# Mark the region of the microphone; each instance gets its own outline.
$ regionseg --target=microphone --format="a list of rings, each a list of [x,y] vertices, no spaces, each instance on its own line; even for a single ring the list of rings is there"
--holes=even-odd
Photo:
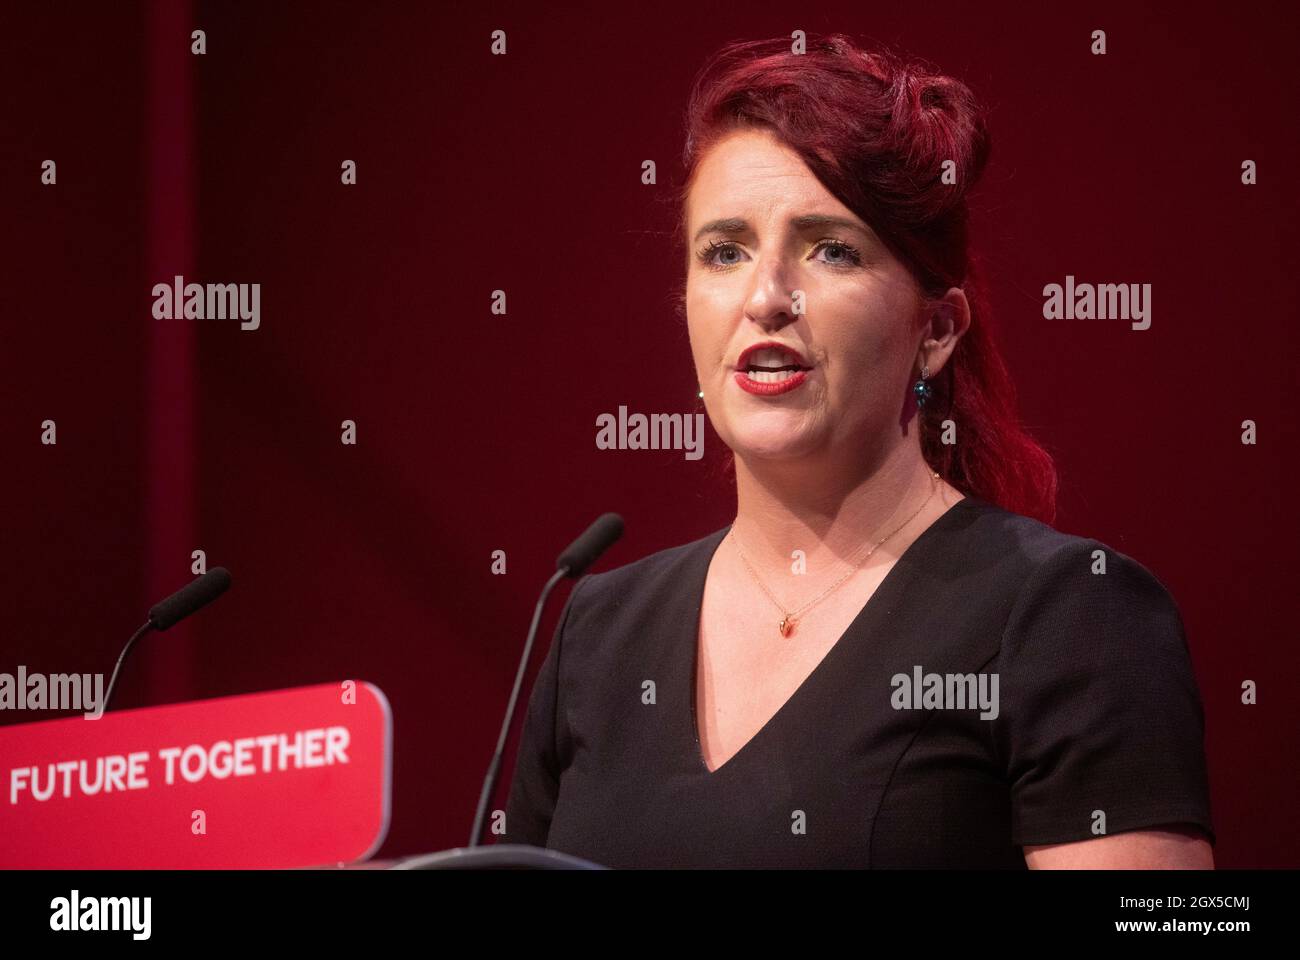
[[[218,567],[210,570],[151,608],[147,620],[128,641],[118,659],[102,703],[90,717],[97,719],[107,710],[123,665],[138,639],[150,629],[164,631],[214,600],[228,589],[231,583],[231,575],[226,568]]]
[[[217,567],[198,577],[189,584],[151,608],[148,615],[151,626],[160,631],[164,631],[176,623],[205,606],[226,591],[231,584],[231,576],[227,568]]]
[[[606,550],[621,537],[624,529],[624,522],[618,514],[606,513],[593,522],[560,556],[557,562],[557,568],[565,571],[568,577],[576,579]]]
[[[625,524],[618,514],[606,513],[593,522],[557,559],[557,570],[546,583],[537,602],[495,750],[486,775],[476,811],[469,843],[470,848],[479,846],[482,829],[493,790],[496,783],[507,738],[544,606],[554,586],[565,577],[577,578],[606,550],[621,537]]]

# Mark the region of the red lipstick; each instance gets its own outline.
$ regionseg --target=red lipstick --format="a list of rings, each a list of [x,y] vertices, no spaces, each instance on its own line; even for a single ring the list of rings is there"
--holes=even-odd
[[[806,381],[811,367],[798,349],[790,345],[773,341],[765,341],[748,346],[741,354],[736,363],[734,378],[738,386],[747,392],[759,396],[775,396],[795,390]]]
[[[798,371],[783,380],[772,382],[762,382],[752,379],[747,371],[737,371],[734,375],[735,381],[741,388],[750,393],[761,396],[772,396],[785,393],[797,388],[807,380],[807,371]]]

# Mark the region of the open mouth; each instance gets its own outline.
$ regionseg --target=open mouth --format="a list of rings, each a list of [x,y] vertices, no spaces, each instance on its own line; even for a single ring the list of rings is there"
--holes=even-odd
[[[801,371],[808,369],[796,365],[773,368],[752,366],[746,368],[744,372],[750,380],[759,383],[779,383],[788,380]]]
[[[737,369],[753,382],[764,384],[782,383],[811,368],[795,350],[780,344],[770,343],[752,345],[741,354]]]
[[[805,381],[812,366],[806,363],[800,353],[793,348],[774,342],[768,342],[753,345],[742,352],[736,367],[736,381],[745,391],[761,396],[772,396],[797,388]]]

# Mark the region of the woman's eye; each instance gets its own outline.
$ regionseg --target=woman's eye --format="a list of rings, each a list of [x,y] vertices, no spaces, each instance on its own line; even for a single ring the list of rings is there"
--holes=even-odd
[[[739,249],[732,242],[710,242],[699,254],[699,258],[705,265],[713,267],[723,267],[735,265],[740,259],[720,260],[718,256],[729,254],[739,255]]]
[[[718,242],[713,241],[697,254],[699,259],[706,266],[716,269],[732,266],[740,262],[742,251],[731,241]],[[817,245],[815,255],[827,250],[827,257],[819,261],[833,266],[848,265],[861,265],[861,256],[858,250],[844,241],[823,241]]]
[[[825,241],[818,246],[818,251],[829,251],[830,255],[824,262],[834,265],[848,264],[861,265],[861,256],[855,248],[841,241]]]

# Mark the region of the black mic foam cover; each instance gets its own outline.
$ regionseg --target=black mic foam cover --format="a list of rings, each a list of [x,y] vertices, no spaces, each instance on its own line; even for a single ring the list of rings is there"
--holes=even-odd
[[[567,577],[577,578],[610,546],[620,538],[624,529],[623,519],[616,513],[606,513],[593,522],[560,556],[557,562],[557,569],[568,568]]]
[[[226,591],[231,583],[231,576],[228,570],[221,566],[210,570],[150,609],[148,618],[156,630],[163,631],[206,605]]]

